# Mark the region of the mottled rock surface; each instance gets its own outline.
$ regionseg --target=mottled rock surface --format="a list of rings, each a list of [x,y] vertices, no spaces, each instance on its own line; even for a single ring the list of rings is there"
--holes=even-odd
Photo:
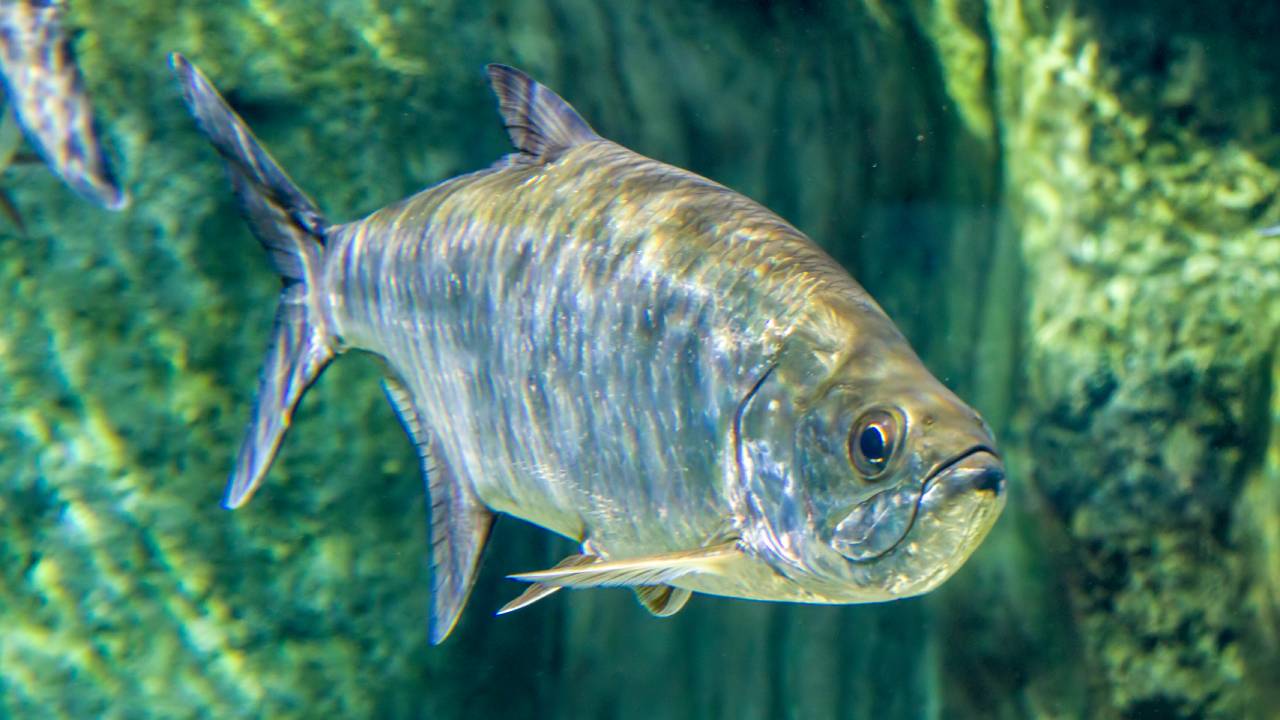
[[[1276,214],[1274,93],[1280,68],[1266,44],[1280,22],[1274,6],[1235,2],[1191,5],[1177,14],[1154,2],[1114,8],[1102,3],[1008,3],[993,3],[1002,46],[998,75],[1008,202],[1019,230],[1027,272],[1026,408],[1035,486],[1064,537],[1061,557],[1090,673],[1095,711],[1127,717],[1270,717],[1262,692],[1274,692],[1276,645],[1259,628],[1276,611],[1245,598],[1274,592],[1274,581],[1250,572],[1258,553],[1255,523],[1274,529],[1276,475],[1260,468],[1269,433],[1276,303],[1280,282],[1280,245],[1255,231]]]

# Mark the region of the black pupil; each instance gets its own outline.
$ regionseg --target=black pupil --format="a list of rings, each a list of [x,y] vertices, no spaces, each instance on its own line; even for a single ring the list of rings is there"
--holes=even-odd
[[[859,439],[859,449],[867,460],[875,464],[879,464],[885,462],[886,442],[883,430],[878,425],[870,425],[863,430]]]

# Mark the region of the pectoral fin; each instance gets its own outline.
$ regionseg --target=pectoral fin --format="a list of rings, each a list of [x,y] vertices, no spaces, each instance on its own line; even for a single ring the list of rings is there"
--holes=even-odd
[[[465,478],[459,478],[438,450],[434,433],[427,427],[408,390],[397,380],[388,377],[383,383],[386,393],[418,449],[429,495],[431,543],[431,613],[429,635],[433,644],[441,643],[454,627],[475,581],[479,561],[493,523],[493,514],[478,498]]]
[[[523,593],[497,611],[496,615],[503,615],[526,607],[549,596],[563,588],[560,586],[534,582]],[[594,555],[576,554],[565,558],[552,569],[559,569],[583,566],[599,562],[600,558]]]
[[[691,591],[666,585],[642,586],[634,589],[637,599],[654,615],[660,617],[668,617],[680,611],[691,597]]]
[[[696,550],[617,560],[609,560],[573,567],[557,567],[546,570],[512,575],[512,579],[561,587],[585,587],[644,586],[665,585],[691,574],[719,572],[723,565],[741,554],[736,540]]]

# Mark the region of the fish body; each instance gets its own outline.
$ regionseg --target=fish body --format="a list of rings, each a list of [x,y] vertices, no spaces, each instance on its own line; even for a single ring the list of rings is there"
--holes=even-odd
[[[655,615],[673,614],[694,591],[754,599],[833,603],[880,601],[925,592],[953,573],[986,534],[1003,504],[1004,472],[985,424],[925,369],[888,317],[845,271],[803,234],[762,206],[712,181],[645,157],[600,137],[560,98],[514,69],[491,65],[490,74],[516,153],[493,167],[447,181],[352,223],[331,225],[294,186],[198,71],[177,56],[174,65],[199,126],[227,160],[247,217],[286,282],[257,402],[224,502],[234,508],[246,502],[264,476],[301,393],[335,354],[350,347],[372,352],[385,362],[387,393],[421,454],[432,506],[433,641],[447,636],[463,607],[494,513],[512,514],[582,543],[582,552],[551,569],[517,576],[533,585],[506,609],[525,606],[563,587],[630,586]]]
[[[0,0],[0,74],[4,81],[10,110],[45,163],[69,186],[82,196],[108,209],[119,210],[128,204],[128,195],[121,187],[101,146],[89,100],[63,22],[66,6],[64,0]]]
[[[870,301],[803,236],[757,203],[707,180],[600,139],[573,147],[551,164],[512,163],[444,183],[362,220],[335,228],[329,244],[336,259],[325,267],[333,330],[344,342],[380,355],[408,388],[427,422],[442,429],[442,454],[491,509],[519,516],[579,541],[590,538],[606,557],[688,549],[726,532],[743,511],[736,493],[737,464],[729,442],[737,408],[778,356],[787,338],[800,331],[839,333],[840,312]],[[777,272],[785,267],[812,268],[805,276]]]

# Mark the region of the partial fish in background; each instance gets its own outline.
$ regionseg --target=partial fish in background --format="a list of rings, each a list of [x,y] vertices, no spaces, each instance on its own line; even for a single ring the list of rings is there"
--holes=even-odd
[[[348,224],[331,224],[278,166],[202,74],[177,54],[173,66],[197,124],[227,162],[236,197],[284,283],[257,399],[223,502],[230,509],[246,504],[269,468],[302,394],[336,354],[353,347],[377,354],[385,363],[385,391],[418,449],[430,499],[433,643],[449,635],[468,596],[495,514],[512,514],[579,542],[582,549],[552,569],[514,576],[532,585],[504,611],[525,606],[563,587],[627,586],[656,615],[675,614],[694,592],[763,600],[833,603],[877,602],[928,592],[954,573],[985,537],[1005,503],[1004,469],[984,421],[928,372],[893,323],[848,273],[803,234],[760,205],[708,179],[647,158],[600,137],[561,98],[513,68],[492,64],[488,72],[516,153],[492,167],[449,180]]]
[[[7,92],[6,125],[11,125],[14,118],[45,163],[65,182],[82,196],[110,210],[120,210],[128,204],[128,196],[120,186],[101,147],[83,82],[62,22],[65,6],[65,0],[0,0],[0,69]],[[17,156],[15,133],[0,131],[0,168],[7,167]]]

